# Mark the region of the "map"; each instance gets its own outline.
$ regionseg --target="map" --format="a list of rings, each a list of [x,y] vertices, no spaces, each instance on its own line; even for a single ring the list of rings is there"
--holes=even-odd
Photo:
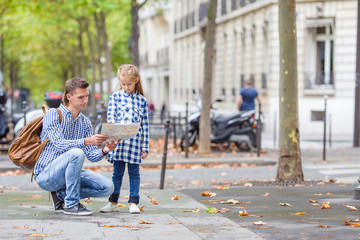
[[[103,123],[101,130],[101,134],[108,135],[109,137],[110,138],[105,141],[107,142],[114,141],[114,142],[120,139],[125,140],[131,138],[135,136],[139,130],[140,124],[140,122],[137,123],[126,124],[112,123]]]

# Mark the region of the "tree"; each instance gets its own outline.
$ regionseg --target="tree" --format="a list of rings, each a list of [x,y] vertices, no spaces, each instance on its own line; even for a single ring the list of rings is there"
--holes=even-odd
[[[210,147],[211,139],[210,141],[211,128],[210,111],[211,107],[212,89],[213,63],[215,55],[215,48],[214,50],[215,42],[216,19],[217,5],[217,0],[209,0],[208,19],[205,36],[204,64],[204,74],[202,98],[202,107],[200,123],[199,152],[205,154],[210,152]]]
[[[297,46],[296,23],[296,0],[279,0],[279,28],[280,50],[280,85],[279,89],[280,103],[280,109],[279,158],[276,181],[279,182],[302,182],[304,179],[302,170],[299,137],[298,108],[298,90],[297,67]]]
[[[138,13],[142,6],[146,5],[147,0],[144,1],[140,4],[137,3],[137,0],[131,0],[131,48],[132,58],[132,62],[135,66],[139,66],[139,46],[138,42],[139,36],[139,29],[138,22],[139,16],[138,18]]]

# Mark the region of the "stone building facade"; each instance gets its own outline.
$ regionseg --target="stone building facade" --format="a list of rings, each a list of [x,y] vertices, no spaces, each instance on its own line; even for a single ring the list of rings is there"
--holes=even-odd
[[[327,96],[327,117],[332,121],[328,125],[334,140],[351,140],[353,136],[355,79],[357,4],[357,0],[297,0],[297,24],[299,111],[300,131],[303,138],[321,139],[323,131],[322,114],[324,107],[324,97]],[[236,111],[236,98],[244,80],[251,80],[260,93],[262,100],[262,110],[266,116],[264,131],[271,134],[279,130],[275,128],[279,111],[279,54],[278,9],[277,0],[218,0],[216,39],[216,49],[212,99],[223,98],[223,102],[217,105],[222,113],[229,114]],[[188,101],[191,109],[195,105],[193,100],[200,97],[204,71],[203,66],[208,0],[170,0],[172,6],[167,12],[172,19],[168,21],[169,39],[168,86],[164,85],[165,89],[154,88],[155,93],[163,91],[167,92],[168,99],[164,99],[172,111],[183,111],[185,107],[185,102]]]

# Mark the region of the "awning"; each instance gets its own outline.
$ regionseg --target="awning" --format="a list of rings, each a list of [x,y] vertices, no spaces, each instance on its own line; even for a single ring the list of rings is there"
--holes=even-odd
[[[334,20],[333,18],[329,18],[325,19],[321,18],[322,19],[306,19],[305,24],[307,28],[311,28],[324,27],[330,26],[333,27],[334,25]]]

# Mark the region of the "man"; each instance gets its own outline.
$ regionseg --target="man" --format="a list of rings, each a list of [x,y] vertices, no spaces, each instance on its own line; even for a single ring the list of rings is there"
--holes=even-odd
[[[255,97],[260,104],[261,102],[261,100],[256,89],[253,87],[252,86],[252,82],[248,80],[246,82],[245,80],[244,86],[245,87],[240,90],[240,93],[237,98],[237,106],[240,111],[244,111],[251,110],[255,109]]]
[[[56,109],[50,109],[43,119],[43,128],[40,136],[42,143],[45,139],[49,140],[38,160],[34,170],[34,177],[39,186],[43,189],[50,192],[54,203],[55,212],[62,212],[68,215],[90,215],[93,213],[80,203],[80,199],[91,197],[101,197],[110,195],[113,191],[113,184],[111,180],[97,173],[87,170],[82,169],[85,157],[91,161],[96,162],[101,160],[111,151],[113,151],[120,140],[116,142],[112,141],[106,144],[104,148],[98,150],[97,146],[103,143],[109,136],[97,134],[93,136],[93,130],[90,120],[80,112],[86,108],[89,94],[87,89],[89,85],[84,79],[78,78],[73,78],[66,81],[63,98],[63,104],[59,108],[62,113],[62,120],[60,124],[59,119],[59,115]]]

